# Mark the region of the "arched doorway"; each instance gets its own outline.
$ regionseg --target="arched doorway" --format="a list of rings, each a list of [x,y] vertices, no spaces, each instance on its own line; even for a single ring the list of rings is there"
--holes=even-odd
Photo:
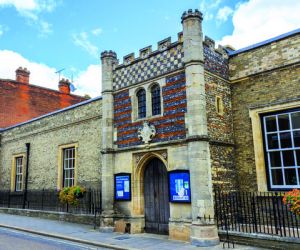
[[[170,214],[169,202],[168,191],[168,174],[165,166],[163,162],[157,158],[153,158],[147,165],[144,172],[144,202],[145,224],[145,232],[149,233],[168,234],[168,226]]]

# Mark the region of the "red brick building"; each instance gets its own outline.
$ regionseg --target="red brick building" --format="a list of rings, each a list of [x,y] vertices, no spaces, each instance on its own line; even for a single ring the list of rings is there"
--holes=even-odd
[[[77,103],[86,100],[84,97],[70,94],[70,82],[65,79],[60,80],[59,85],[59,90],[54,90],[30,84],[29,81],[30,72],[25,68],[19,67],[16,71],[16,80],[4,79],[0,79],[0,128],[8,127],[31,119],[42,115]]]

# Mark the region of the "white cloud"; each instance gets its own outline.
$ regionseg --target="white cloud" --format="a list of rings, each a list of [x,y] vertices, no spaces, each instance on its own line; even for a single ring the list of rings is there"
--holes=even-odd
[[[233,23],[234,29],[232,35],[227,35],[218,42],[223,45],[231,45],[237,49],[262,41],[298,28],[300,27],[300,21],[299,17],[300,9],[300,0],[251,0],[249,1],[238,5],[237,8],[233,14]]]
[[[16,11],[29,11],[36,10],[38,8],[37,1],[35,0],[0,0],[0,6],[4,7],[13,6],[18,10]]]
[[[220,8],[217,13],[216,19],[220,22],[226,22],[228,19],[231,14],[232,16],[233,11],[234,13],[233,9],[227,6],[223,6],[225,7]]]
[[[51,25],[52,27],[52,25],[40,18],[41,13],[46,12],[52,12],[55,8],[60,2],[62,0],[0,0],[0,8],[10,7],[14,7],[19,14],[24,17],[28,20],[28,24],[36,26],[40,32],[40,36],[44,37],[46,35],[51,33],[52,31]]]
[[[4,28],[1,24],[0,27],[0,38],[4,33]]]
[[[201,2],[199,8],[201,12],[202,12],[204,16],[204,20],[207,21],[212,20],[214,18],[214,14],[211,12],[214,11],[220,5],[223,0],[201,0]]]
[[[40,28],[40,36],[44,37],[45,36],[53,32],[52,28],[52,24],[49,23],[45,21],[40,20],[42,21],[39,22]]]
[[[82,32],[78,34],[73,34],[73,42],[78,46],[82,48],[86,51],[92,56],[96,58],[98,58],[98,49],[95,45],[90,42],[88,35],[86,32]]]
[[[45,11],[49,12],[53,11],[60,1],[56,0],[0,0],[0,7],[15,7],[18,12],[22,14],[24,12],[41,12]]]
[[[25,67],[31,72],[30,77],[30,83],[33,84],[49,88],[56,90],[58,89],[58,75],[54,73],[58,70],[48,66],[44,64],[31,61],[25,58],[21,55],[13,51],[7,50],[0,50],[0,79],[15,79],[15,70],[19,67]],[[73,94],[87,94],[93,97],[101,94],[101,65],[90,65],[86,70],[81,72],[74,77],[74,84],[77,89]],[[61,77],[65,77],[63,74]]]
[[[87,69],[79,74],[77,78],[74,81],[74,85],[78,89],[74,92],[81,95],[88,94],[92,97],[99,96],[101,95],[101,66],[99,65],[89,65]]]
[[[96,36],[100,36],[98,35],[102,34],[103,30],[101,28],[97,28],[93,30],[92,29],[91,33]]]

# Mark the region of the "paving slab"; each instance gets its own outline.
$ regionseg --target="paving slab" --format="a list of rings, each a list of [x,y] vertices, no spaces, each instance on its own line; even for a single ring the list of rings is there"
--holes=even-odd
[[[6,214],[0,213],[0,226],[46,236],[63,239],[86,244],[87,243],[95,246],[111,248],[112,249],[127,249],[134,250],[132,249],[155,250],[175,250],[216,249],[222,249],[222,242],[220,245],[213,247],[197,247],[181,241],[169,240],[167,236],[164,236],[152,234],[125,234],[113,232],[114,233],[104,233],[94,229],[93,226],[45,219],[40,218],[23,216]],[[241,249],[245,250],[256,249],[262,249],[260,248],[240,245],[236,245],[234,249]]]

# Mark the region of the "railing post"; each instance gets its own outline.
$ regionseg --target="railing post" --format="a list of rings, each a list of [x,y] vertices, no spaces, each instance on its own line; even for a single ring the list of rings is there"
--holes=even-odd
[[[278,216],[277,209],[278,211],[277,204],[278,206],[277,201],[277,200],[276,196],[277,192],[275,192],[275,196],[273,195],[272,195],[273,211],[274,220],[275,226],[276,234],[279,234],[279,229],[280,231],[280,235],[282,236],[280,221],[280,217],[279,219]]]
[[[43,210],[44,206],[44,187],[42,190],[42,199],[41,206],[41,210]]]
[[[91,214],[92,210],[92,194],[93,190],[90,188],[89,187],[88,200],[88,213]]]
[[[256,212],[255,199],[254,195],[253,193],[252,200],[252,211],[254,226],[255,232],[256,232],[258,231],[257,224]]]
[[[10,208],[10,195],[11,191],[9,189],[8,196],[8,208]]]

